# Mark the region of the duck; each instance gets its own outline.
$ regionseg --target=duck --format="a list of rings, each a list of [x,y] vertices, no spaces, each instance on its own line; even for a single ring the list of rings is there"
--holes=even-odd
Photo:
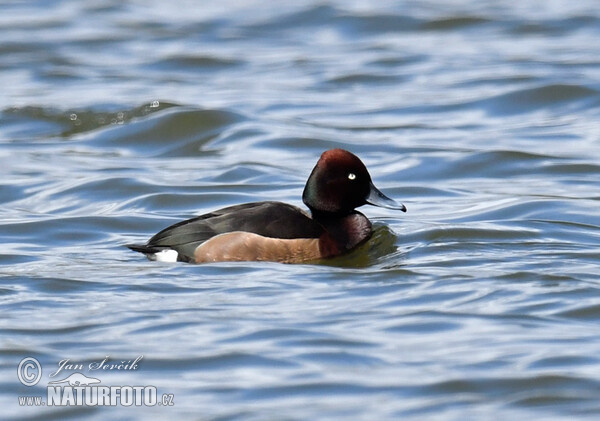
[[[301,198],[309,211],[279,201],[262,201],[231,206],[176,223],[153,235],[146,244],[126,244],[129,249],[144,254],[150,260],[162,262],[176,262],[199,263],[245,261],[267,261],[285,263],[304,263],[333,258],[349,252],[368,240],[372,234],[372,225],[368,218],[356,209],[366,204],[406,212],[406,207],[383,194],[373,183],[367,168],[357,156],[345,149],[333,149],[323,152],[308,178]]]

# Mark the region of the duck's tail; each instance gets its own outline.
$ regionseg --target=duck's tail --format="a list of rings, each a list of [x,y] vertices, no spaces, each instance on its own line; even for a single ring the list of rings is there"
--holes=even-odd
[[[159,252],[165,249],[164,247],[159,247],[147,245],[137,244],[126,244],[125,246],[130,249],[137,252],[145,254],[154,254]]]
[[[179,253],[177,251],[167,247],[156,246],[135,244],[126,244],[125,246],[134,251],[144,254],[149,260],[163,262],[175,262],[180,261],[179,257]]]

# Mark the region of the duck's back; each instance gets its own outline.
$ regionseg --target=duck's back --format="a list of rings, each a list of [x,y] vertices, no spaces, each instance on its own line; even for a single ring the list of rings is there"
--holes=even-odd
[[[265,237],[282,239],[319,238],[324,231],[322,227],[299,208],[280,202],[269,201],[250,203],[228,207],[194,218],[173,225],[161,231],[152,237],[145,246],[130,246],[130,247],[148,254],[170,249],[178,253],[177,260],[194,261],[194,254],[197,247],[217,235],[233,232],[250,233]]]

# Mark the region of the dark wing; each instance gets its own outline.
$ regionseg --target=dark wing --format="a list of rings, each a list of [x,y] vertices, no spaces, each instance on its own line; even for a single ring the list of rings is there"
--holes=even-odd
[[[249,232],[268,237],[289,239],[298,238],[318,238],[323,232],[323,228],[298,208],[281,202],[256,202],[224,208],[201,216],[177,223],[159,232],[149,240],[146,247],[159,249],[164,248],[172,248],[188,258],[192,258],[196,247],[215,235],[235,231]]]

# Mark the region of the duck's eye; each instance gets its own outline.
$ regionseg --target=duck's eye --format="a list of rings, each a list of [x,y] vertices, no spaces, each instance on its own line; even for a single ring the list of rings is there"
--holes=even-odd
[[[356,179],[356,175],[353,173],[349,173],[348,175],[348,179],[350,180],[354,180]]]

